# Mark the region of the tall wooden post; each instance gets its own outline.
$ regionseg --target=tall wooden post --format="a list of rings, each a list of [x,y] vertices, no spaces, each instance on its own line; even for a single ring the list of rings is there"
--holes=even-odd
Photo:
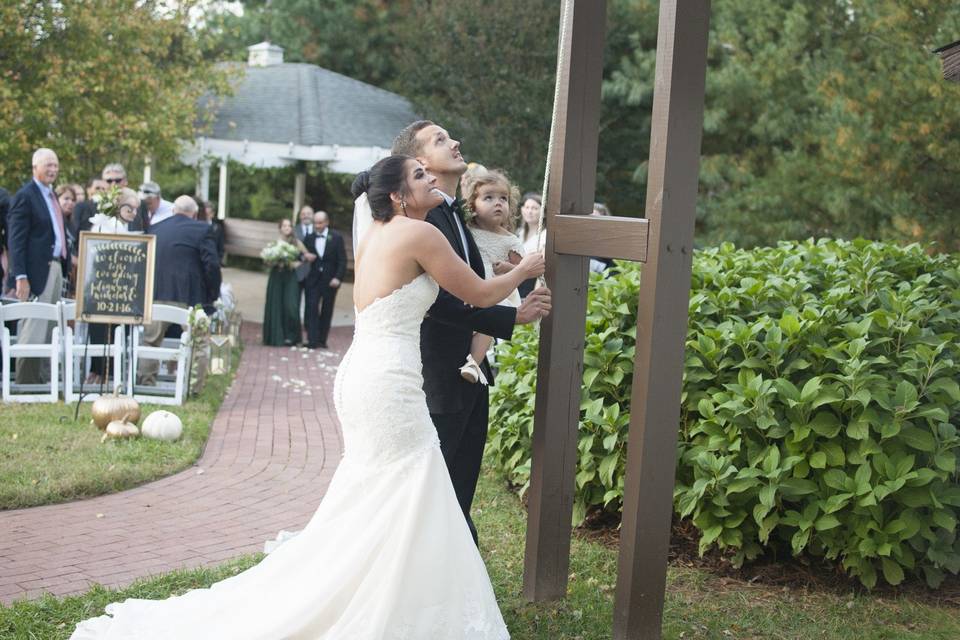
[[[597,256],[646,262],[641,281],[618,581],[614,609],[614,639],[619,640],[656,639],[660,637],[672,504],[684,341],[686,333],[705,78],[710,0],[661,0],[647,195],[646,219],[587,217],[594,196],[605,11],[605,0],[565,0],[558,66],[558,83],[547,202],[546,280],[553,290],[553,313],[542,323],[533,446],[523,595],[537,601],[564,597],[567,583],[587,292],[586,256]]]
[[[692,260],[692,248],[703,113],[710,0],[661,0],[647,188],[646,216],[649,226],[648,256],[641,279],[628,446],[618,576],[615,598],[614,640],[660,639],[672,508],[680,400]]]
[[[606,25],[606,4],[604,0],[565,0],[563,14],[568,23],[561,31],[560,51],[559,88],[555,110],[556,123],[550,159],[550,177],[545,205],[546,221],[546,279],[553,292],[553,311],[541,324],[538,384],[535,408],[529,511],[525,553],[524,596],[535,601],[562,598],[566,592],[569,563],[570,538],[577,445],[587,290],[587,257],[556,253],[557,234],[553,230],[558,215],[590,213],[594,199],[603,54]]]

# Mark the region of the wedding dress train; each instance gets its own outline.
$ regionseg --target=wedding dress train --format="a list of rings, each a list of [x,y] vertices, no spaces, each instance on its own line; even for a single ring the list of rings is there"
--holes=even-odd
[[[251,569],[213,585],[161,601],[131,599],[106,606],[106,615],[80,622],[71,640],[413,640],[501,640],[509,637],[493,593],[483,561],[475,547],[452,488],[422,391],[419,324],[438,293],[437,284],[425,273],[357,313],[355,337],[339,368],[333,394],[342,427],[345,453],[323,500],[307,526]]]

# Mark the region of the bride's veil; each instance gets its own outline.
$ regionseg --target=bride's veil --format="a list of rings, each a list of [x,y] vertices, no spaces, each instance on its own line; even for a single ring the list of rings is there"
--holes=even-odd
[[[363,236],[369,229],[372,225],[373,221],[372,212],[367,196],[366,192],[359,195],[355,200],[354,207],[353,227],[352,240],[354,256],[356,256],[358,246]]]

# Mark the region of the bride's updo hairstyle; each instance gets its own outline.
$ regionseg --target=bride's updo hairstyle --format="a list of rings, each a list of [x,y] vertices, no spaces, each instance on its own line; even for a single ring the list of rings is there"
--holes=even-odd
[[[379,161],[368,171],[364,171],[358,174],[352,184],[351,191],[354,197],[358,198],[361,194],[366,193],[372,213],[372,217],[383,222],[389,221],[393,216],[393,203],[390,197],[392,193],[406,194],[405,172],[404,168],[407,161],[412,158],[405,155],[392,155]]]

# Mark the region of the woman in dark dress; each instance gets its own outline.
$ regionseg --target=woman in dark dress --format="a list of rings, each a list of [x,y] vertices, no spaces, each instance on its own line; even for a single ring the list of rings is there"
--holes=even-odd
[[[302,338],[302,332],[299,314],[299,305],[300,291],[295,268],[299,263],[288,265],[277,265],[271,266],[267,287],[264,313],[263,332],[263,344],[270,346],[279,346],[299,344]],[[280,241],[289,243],[297,248],[302,258],[307,251],[300,241],[296,239],[291,221],[285,218],[279,223]]]

